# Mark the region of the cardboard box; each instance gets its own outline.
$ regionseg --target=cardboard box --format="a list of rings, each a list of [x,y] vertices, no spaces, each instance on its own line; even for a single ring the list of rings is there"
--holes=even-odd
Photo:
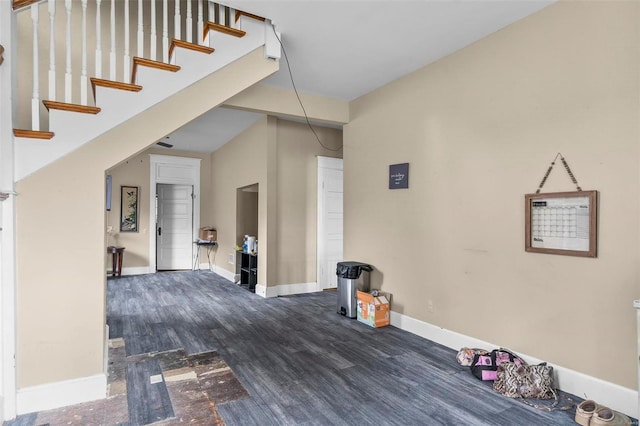
[[[376,298],[372,294],[359,291],[357,291],[357,320],[375,328],[390,325],[390,300],[391,296],[389,293],[379,292]]]
[[[210,227],[204,227],[200,228],[200,233],[199,237],[201,240],[212,241],[217,241],[217,232],[214,228]]]

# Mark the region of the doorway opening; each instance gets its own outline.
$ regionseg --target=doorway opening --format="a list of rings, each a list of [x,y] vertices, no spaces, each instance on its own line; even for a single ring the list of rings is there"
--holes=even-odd
[[[257,238],[258,234],[258,197],[259,185],[258,183],[243,187],[237,189],[236,206],[236,245],[242,247],[245,235],[253,236]]]
[[[337,263],[343,260],[343,160],[338,158],[323,157],[319,156],[318,161],[317,239],[317,280],[318,290],[337,288],[337,278],[336,273]]]

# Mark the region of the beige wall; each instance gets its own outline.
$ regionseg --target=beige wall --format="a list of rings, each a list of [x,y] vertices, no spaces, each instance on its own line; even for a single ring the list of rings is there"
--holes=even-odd
[[[149,232],[154,232],[153,225],[150,225],[149,197],[150,191],[150,154],[195,158],[201,159],[200,167],[201,185],[201,216],[210,216],[208,209],[210,205],[210,156],[206,154],[153,148],[145,151],[129,159],[106,172],[112,176],[112,210],[106,213],[106,225],[114,227],[111,236],[107,235],[107,244],[126,247],[123,262],[123,268],[150,266],[149,259],[156,253],[149,253]],[[138,225],[138,232],[119,232],[121,202],[120,195],[120,189],[121,185],[130,186],[135,186],[139,188],[138,198],[139,202]],[[111,271],[111,257],[107,255],[106,269]],[[201,226],[208,225],[203,222]]]
[[[316,225],[317,173],[316,155],[339,156],[341,151],[336,152],[321,148],[306,125],[269,117],[262,120],[212,154],[211,170],[213,194],[213,222],[218,230],[219,247],[215,265],[235,273],[235,266],[228,262],[228,256],[234,253],[236,243],[235,236],[244,232],[236,229],[236,189],[255,183],[259,184],[258,200],[259,284],[270,286],[285,284],[316,282]],[[342,130],[316,127],[316,131],[323,143],[330,148],[339,148],[342,143]],[[268,272],[262,271],[267,266]]]
[[[351,109],[351,123],[345,127],[345,257],[372,263],[377,270],[372,285],[393,293],[394,310],[432,324],[499,345],[633,389],[637,387],[635,316],[631,301],[638,298],[639,172],[639,2],[560,2],[469,47],[355,101]],[[600,190],[598,259],[527,253],[524,249],[524,194],[534,192],[557,152],[564,154],[584,190]],[[401,162],[410,162],[409,190],[387,190],[388,165]],[[544,190],[549,192],[575,189],[561,164],[557,164]]]
[[[323,144],[330,149],[324,149],[318,142],[306,124],[277,120],[277,139],[278,143],[277,160],[278,189],[277,196],[277,231],[279,243],[277,247],[277,284],[313,283],[317,281],[316,271],[317,225],[317,156],[337,157],[341,158],[342,150],[331,151],[342,147],[342,130],[318,127],[313,127]]]
[[[267,180],[268,120],[266,116],[257,122],[233,140],[211,154],[211,186],[212,190],[211,207],[212,214],[210,218],[203,216],[202,220],[212,224],[217,229],[218,245],[215,261],[216,267],[223,268],[235,274],[235,265],[229,262],[229,255],[235,260],[236,235],[241,231],[236,229],[237,211],[236,213],[237,189],[258,183],[258,227],[257,238],[260,243],[260,248],[267,248],[269,243],[267,235],[267,224],[270,219],[267,214],[267,199],[269,186]],[[266,285],[270,266],[267,262],[268,251],[261,249],[258,259],[258,284]]]

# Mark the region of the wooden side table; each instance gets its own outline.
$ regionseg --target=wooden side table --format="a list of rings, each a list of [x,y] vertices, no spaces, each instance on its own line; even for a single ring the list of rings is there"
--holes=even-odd
[[[123,258],[125,247],[107,246],[107,253],[112,255],[112,276],[116,276],[121,277],[122,269]]]

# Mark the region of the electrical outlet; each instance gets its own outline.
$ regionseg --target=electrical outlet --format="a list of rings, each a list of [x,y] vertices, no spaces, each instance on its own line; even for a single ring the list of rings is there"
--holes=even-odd
[[[235,257],[233,253],[230,253],[228,256],[228,263],[231,264],[235,264]]]

